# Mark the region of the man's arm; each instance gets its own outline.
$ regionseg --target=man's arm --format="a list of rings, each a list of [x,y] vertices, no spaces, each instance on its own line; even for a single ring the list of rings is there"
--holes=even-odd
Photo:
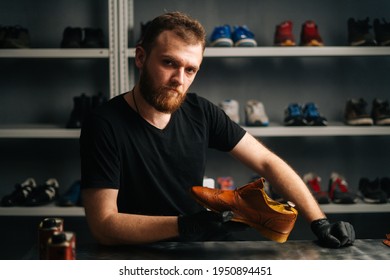
[[[265,178],[271,185],[283,198],[296,204],[296,207],[301,215],[309,222],[326,217],[320,208],[311,193],[297,173],[285,162],[279,157],[269,150],[250,134],[246,133],[244,136],[231,152],[232,155],[253,170]]]
[[[118,190],[114,189],[86,189],[82,191],[83,203],[87,220],[92,233],[98,242],[105,245],[126,244],[138,244],[155,242],[179,236],[178,235],[178,225],[177,221],[178,217],[174,216],[153,216],[139,215],[119,213],[116,202],[117,200]]]

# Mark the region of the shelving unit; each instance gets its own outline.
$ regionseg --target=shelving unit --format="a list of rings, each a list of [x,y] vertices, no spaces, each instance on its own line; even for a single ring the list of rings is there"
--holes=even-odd
[[[40,59],[56,61],[61,60],[108,60],[110,91],[110,98],[129,90],[134,83],[134,68],[132,64],[135,53],[135,46],[129,46],[129,37],[135,34],[134,29],[139,27],[135,21],[134,6],[136,1],[130,0],[107,0],[109,40],[108,48],[100,49],[67,49],[49,48],[15,49],[0,49],[0,60],[14,59],[19,61],[25,60],[36,60]],[[390,47],[366,47],[328,46],[315,48],[311,47],[282,47],[260,46],[255,48],[215,48],[207,47],[204,55],[206,60],[242,59],[250,61],[255,60],[281,58],[285,60],[304,58],[317,58],[324,59],[337,57],[344,58],[385,58],[390,57]],[[286,127],[279,123],[271,123],[269,127],[244,127],[248,132],[257,137],[263,137],[279,139],[305,137],[348,137],[352,139],[353,137],[368,136],[372,138],[379,136],[390,136],[390,127],[373,126],[365,127],[359,127],[347,126],[340,122],[331,122],[327,127]],[[80,129],[68,129],[57,126],[23,124],[15,126],[0,126],[0,140],[31,139],[79,139]],[[34,208],[16,207],[8,208],[0,207],[0,216],[10,216],[15,215],[36,216],[45,215],[80,216],[84,215],[83,209],[79,207],[66,208],[51,206]],[[326,213],[374,213],[390,212],[390,203],[381,205],[359,203],[355,205],[340,205],[332,204],[321,206]],[[192,2],[187,5],[194,5]]]
[[[117,95],[119,91],[119,82],[118,67],[119,63],[118,46],[118,0],[105,0],[98,3],[94,1],[81,3],[62,0],[55,3],[62,12],[67,13],[66,8],[81,5],[84,11],[100,11],[107,14],[103,17],[108,21],[97,21],[107,32],[105,38],[107,43],[105,48],[76,48],[72,49],[52,47],[46,47],[44,43],[37,47],[34,43],[30,48],[16,49],[6,49],[0,48],[0,64],[7,65],[14,62],[22,67],[26,64],[32,66],[33,71],[38,72],[47,65],[52,68],[48,70],[55,77],[62,79],[56,68],[57,64],[61,67],[65,66],[66,70],[58,69],[62,72],[77,70],[90,70],[90,65],[98,65],[100,70],[108,72],[107,79],[100,84],[108,83],[108,92],[105,91],[106,97],[111,97]],[[2,118],[0,126],[0,139],[4,145],[14,147],[11,143],[16,142],[20,145],[31,147],[32,150],[48,144],[52,146],[65,144],[73,147],[80,135],[80,129],[66,129],[64,124],[46,124],[44,119],[42,124],[38,122],[9,124]],[[51,205],[42,207],[31,208],[27,207],[0,207],[0,216],[44,216],[48,215],[63,216],[84,216],[84,210],[80,207],[58,207]],[[75,21],[88,23],[93,21],[89,14],[80,16],[83,12],[77,9],[77,12],[73,13],[71,18],[54,21],[53,26],[45,26],[45,30],[40,30],[40,33],[48,37],[43,39],[50,45],[51,36],[60,34],[51,34],[49,30],[59,28],[65,24],[74,24]],[[50,16],[57,11],[45,11],[45,7],[52,5],[36,1],[36,5],[40,10],[36,14],[50,12]],[[12,103],[16,105],[22,102],[23,95],[19,96],[20,92],[16,91],[8,94],[16,100]],[[39,17],[40,24],[36,24],[32,22],[26,23],[32,25],[25,27],[40,26],[41,21],[53,21],[53,16]],[[47,82],[52,85],[51,77],[44,77],[35,84],[39,86]],[[43,95],[38,89],[30,86],[28,94],[33,95]],[[27,15],[8,19],[16,22],[22,20],[32,15]],[[65,192],[67,185],[60,180],[60,194]],[[32,42],[39,36],[30,30]],[[22,73],[17,82],[23,83],[25,78]],[[35,166],[31,166],[31,170],[18,170],[27,173],[32,172]],[[13,13],[18,13],[17,9],[13,11],[13,6],[3,3],[6,7],[10,6]],[[57,94],[59,99],[64,98],[53,88],[53,94]],[[6,25],[4,18],[0,18],[0,25]],[[14,170],[6,170],[3,174],[12,174]],[[1,189],[0,194],[5,194],[10,191]],[[58,158],[59,162],[67,168],[66,163],[62,163],[62,158]],[[88,4],[92,7],[98,9],[87,9]],[[32,5],[23,9],[34,9]],[[16,76],[19,72],[30,73],[17,70]],[[16,108],[15,115],[20,113]],[[71,139],[64,143],[63,139]],[[69,148],[59,147],[61,149],[67,150]],[[43,174],[33,174],[39,177]],[[52,105],[47,102],[44,106]],[[42,60],[44,66],[40,68]],[[47,166],[53,163],[48,161]],[[73,96],[78,95],[77,90]],[[3,181],[1,185],[7,186]],[[1,176],[4,181],[6,176]],[[74,158],[78,158],[77,152]],[[54,158],[54,164],[58,163]],[[47,170],[53,170],[48,166]],[[46,158],[47,154],[41,155]],[[26,163],[30,160],[26,158]],[[96,76],[87,76],[91,78]]]

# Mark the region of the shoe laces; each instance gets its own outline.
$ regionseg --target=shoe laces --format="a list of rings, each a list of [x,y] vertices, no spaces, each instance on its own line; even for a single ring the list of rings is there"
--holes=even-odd
[[[249,29],[246,25],[242,25],[244,26],[235,26],[234,29],[234,33],[236,37],[241,38],[248,38],[246,37],[253,38],[254,36],[254,35]]]
[[[320,116],[317,106],[313,103],[310,103],[306,104],[303,111],[304,111],[304,115],[307,117],[315,118]]]
[[[289,115],[294,116],[298,116],[302,115],[302,111],[300,106],[297,104],[292,104],[288,106],[288,111]]]

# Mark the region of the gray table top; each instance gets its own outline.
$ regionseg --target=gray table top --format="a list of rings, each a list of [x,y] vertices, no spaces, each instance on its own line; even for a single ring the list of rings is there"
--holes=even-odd
[[[254,260],[258,259],[263,260],[390,260],[390,247],[386,246],[380,239],[363,239],[356,240],[353,246],[336,249],[323,248],[312,241],[298,241],[294,240],[281,244],[271,241],[237,241],[215,242],[163,242],[142,246],[118,246],[112,247],[102,246],[95,244],[82,244],[77,247],[77,259],[102,260],[123,260],[127,259],[140,260],[169,260],[178,259],[182,260],[223,259],[230,260],[234,259],[241,260]],[[29,259],[34,258],[30,251]]]

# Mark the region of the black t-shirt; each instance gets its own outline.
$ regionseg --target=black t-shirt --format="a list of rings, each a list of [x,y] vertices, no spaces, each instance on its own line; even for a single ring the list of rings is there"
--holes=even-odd
[[[117,203],[119,212],[150,215],[176,215],[195,212],[203,209],[190,197],[189,188],[195,185],[202,185],[206,162],[206,153],[208,148],[213,148],[222,151],[230,151],[244,135],[245,131],[228,117],[220,108],[203,98],[190,92],[181,107],[173,113],[167,126],[161,130],[153,126],[146,121],[128,105],[124,98],[124,94],[115,97],[98,108],[83,125],[80,139],[81,169],[82,188],[112,188],[119,189]]]

